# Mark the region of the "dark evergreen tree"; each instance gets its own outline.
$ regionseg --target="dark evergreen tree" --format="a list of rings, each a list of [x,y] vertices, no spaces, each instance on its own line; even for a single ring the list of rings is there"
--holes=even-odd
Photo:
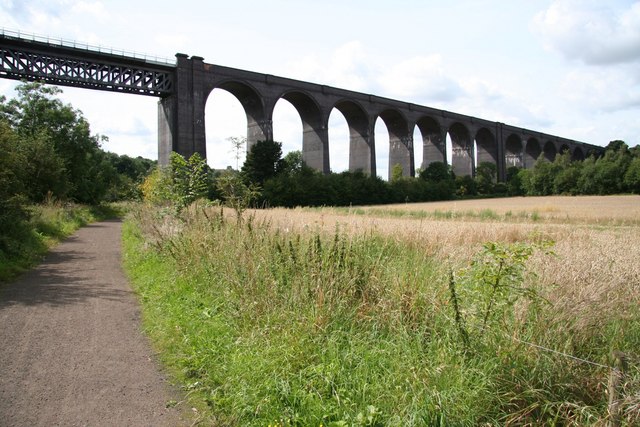
[[[256,184],[262,186],[267,179],[274,177],[283,169],[282,150],[282,144],[274,141],[266,140],[256,142],[249,150],[245,161],[241,169],[241,173],[246,182]]]

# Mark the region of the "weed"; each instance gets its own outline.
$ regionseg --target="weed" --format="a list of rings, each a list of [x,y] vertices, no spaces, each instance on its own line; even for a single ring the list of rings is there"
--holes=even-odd
[[[582,229],[571,232],[518,224],[511,228],[489,223],[428,223],[425,218],[392,218],[364,227],[370,216],[354,219],[353,212],[333,217],[323,211],[285,211],[284,221],[265,212],[253,212],[250,221],[234,222],[218,207],[192,206],[177,216],[149,211],[138,212],[125,226],[126,266],[143,303],[146,329],[181,382],[187,386],[194,405],[218,425],[396,425],[595,424],[606,418],[605,371],[527,347],[523,342],[533,342],[593,360],[605,360],[612,346],[622,350],[637,348],[640,343],[635,277],[613,258],[611,263],[588,267],[584,255],[573,254],[572,249],[592,248],[595,243],[613,257],[613,250],[601,244],[625,241],[627,232],[612,240]],[[597,288],[589,275],[600,278],[616,273],[621,281]],[[555,245],[558,257],[543,256],[550,249],[545,243],[548,235],[563,239]],[[411,230],[418,223],[430,227],[427,232]],[[626,300],[616,297],[616,287],[625,289]],[[633,246],[625,251],[632,259],[638,250]],[[475,254],[473,263],[461,266],[470,254]],[[589,305],[590,298],[599,302],[597,308]],[[448,264],[456,274],[448,276]]]

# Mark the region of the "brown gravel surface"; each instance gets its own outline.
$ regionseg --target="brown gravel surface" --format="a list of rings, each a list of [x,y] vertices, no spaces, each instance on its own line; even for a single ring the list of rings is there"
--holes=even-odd
[[[120,221],[107,221],[87,226],[51,251],[41,264],[15,282],[0,287],[0,426],[178,426],[186,424],[177,408],[167,408],[167,402],[180,400],[177,391],[172,389],[161,372],[146,337],[141,333],[139,307],[121,268]]]

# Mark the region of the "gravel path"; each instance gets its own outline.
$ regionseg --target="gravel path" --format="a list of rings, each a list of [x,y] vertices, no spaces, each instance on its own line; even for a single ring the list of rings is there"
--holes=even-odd
[[[137,302],[121,269],[120,221],[108,221],[89,225],[55,248],[40,265],[14,283],[0,287],[0,426],[184,426],[177,408],[166,409],[167,402],[179,399],[160,371],[147,340],[140,331],[140,315]]]

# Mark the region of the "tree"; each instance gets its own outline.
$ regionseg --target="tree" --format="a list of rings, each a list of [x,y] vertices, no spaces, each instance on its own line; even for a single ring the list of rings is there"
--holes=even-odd
[[[205,160],[197,153],[193,154],[187,161],[182,155],[173,152],[170,157],[171,189],[173,199],[179,210],[189,205],[198,199],[206,197],[210,184],[209,180],[208,167]]]
[[[7,122],[0,118],[0,261],[3,255],[14,251],[12,245],[18,240],[16,235],[20,226],[28,216],[27,212],[23,205],[25,201],[23,184],[25,159],[20,152],[15,149],[18,144],[16,135]]]
[[[246,137],[230,137],[226,139],[232,144],[232,151],[236,160],[236,170],[239,169],[239,161],[242,156],[244,152],[247,141]]]
[[[393,165],[391,173],[391,182],[397,182],[403,179],[403,170],[402,166],[398,163],[397,163]]]
[[[242,167],[241,172],[243,178],[247,184],[252,183],[256,184],[262,187],[266,180],[275,176],[281,171],[283,167],[281,143],[269,140],[259,141],[251,147],[247,155],[245,162]]]
[[[627,190],[632,192],[636,194],[640,194],[640,157],[634,157],[630,163],[625,174],[624,179],[624,184]]]
[[[506,181],[507,191],[508,195],[513,196],[520,196],[524,194],[523,184],[523,180],[524,174],[529,171],[516,166],[512,166],[507,168],[506,175]]]
[[[11,126],[18,135],[18,141],[26,158],[26,163],[37,169],[25,182],[26,191],[32,201],[40,201],[50,194],[57,198],[64,199],[69,198],[78,202],[97,203],[102,199],[109,186],[108,180],[113,179],[115,175],[108,164],[100,147],[100,142],[105,138],[91,135],[89,125],[80,112],[55,97],[62,91],[54,86],[46,86],[40,82],[24,83],[17,87],[18,97],[7,102],[1,98],[0,114]]]
[[[300,172],[306,166],[303,160],[302,152],[298,150],[287,153],[282,162],[282,167],[281,171],[290,175]]]
[[[477,187],[478,192],[482,194],[492,194],[494,191],[494,185],[496,181],[497,173],[497,167],[494,163],[490,162],[481,162],[476,169],[476,175],[475,179]]]
[[[420,172],[420,178],[425,180],[434,182],[449,181],[453,181],[453,175],[450,167],[446,163],[442,162],[431,162],[427,168]]]

